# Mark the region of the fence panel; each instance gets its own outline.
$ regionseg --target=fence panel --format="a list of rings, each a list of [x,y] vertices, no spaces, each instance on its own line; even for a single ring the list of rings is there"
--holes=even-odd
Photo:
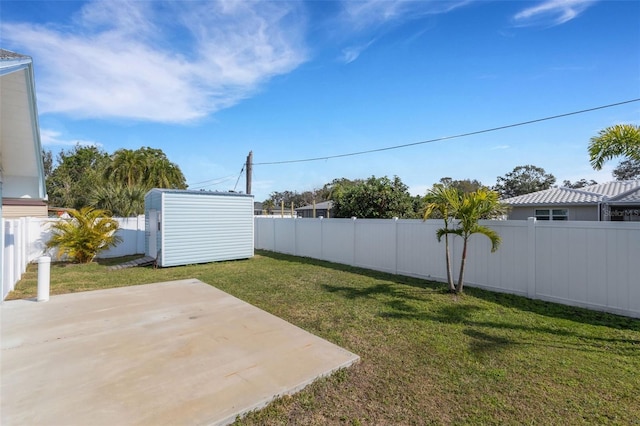
[[[446,282],[447,276],[445,258],[445,246],[444,239],[440,244],[436,237],[436,230],[444,226],[443,220],[429,220],[424,222],[412,220],[399,220],[397,224],[397,250],[397,273],[402,275],[413,276]]]
[[[585,222],[548,222],[531,220],[526,221],[482,221],[483,225],[491,227],[501,236],[502,243],[497,252],[491,253],[490,241],[482,235],[473,235],[469,241],[465,278],[466,285],[606,311],[640,318],[640,223]],[[444,242],[438,242],[435,236],[443,221],[351,219],[280,219],[266,227],[274,230],[275,251],[317,258],[366,268],[442,281],[446,281]],[[462,239],[454,236],[450,241],[453,275],[457,280],[462,249]],[[256,219],[261,227],[266,219]],[[261,243],[257,248],[267,248],[268,244]]]
[[[396,236],[396,220],[372,219],[367,220],[355,220],[355,265],[360,267],[392,273],[397,273],[396,266],[397,245]]]
[[[99,258],[106,258],[119,257],[136,254],[141,254],[145,252],[145,216],[141,215],[136,217],[120,218],[116,218],[119,224],[119,228],[116,235],[123,239],[121,243],[99,254]]]
[[[262,216],[255,217],[254,225],[254,229],[255,249],[262,249],[271,251],[275,251],[275,225],[273,221],[266,217]]]
[[[526,295],[528,282],[527,277],[528,258],[527,235],[527,222],[521,221],[481,221],[481,225],[487,226],[495,230],[500,236],[502,241],[498,251],[492,253],[490,240],[486,236],[479,234],[475,234],[470,237],[465,272],[465,284],[497,291]],[[459,237],[454,239],[458,247],[462,246],[462,241]],[[457,279],[457,270],[453,272]],[[460,258],[456,255],[456,259]]]
[[[293,251],[296,255],[318,259],[323,259],[322,252],[322,242],[323,238],[322,231],[323,220],[303,219],[284,219],[288,222],[293,222],[294,233],[293,237],[295,241]]]
[[[274,227],[274,251],[289,254],[296,254],[295,245],[296,241],[295,230],[295,219],[288,219],[283,218],[279,219],[272,219]]]
[[[322,247],[323,259],[328,261],[350,265],[355,265],[355,221],[351,219],[324,219],[321,221],[322,227]],[[320,221],[309,220],[316,223]]]

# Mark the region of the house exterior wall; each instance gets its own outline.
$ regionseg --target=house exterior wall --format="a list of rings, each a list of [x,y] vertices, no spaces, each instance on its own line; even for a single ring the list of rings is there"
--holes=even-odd
[[[4,198],[2,204],[2,217],[6,219],[11,219],[25,217],[48,218],[48,210],[47,205],[45,202],[38,200],[21,199],[13,200]]]
[[[297,209],[296,212],[297,212],[297,216],[301,218],[314,218],[314,213],[313,209]],[[328,218],[332,217],[331,210],[323,209],[316,209],[315,212],[315,218],[318,218],[322,216],[324,218]]]
[[[598,205],[580,206],[565,206],[541,205],[539,206],[513,206],[508,216],[508,220],[526,220],[530,217],[535,217],[535,209],[568,209],[568,221],[599,221],[598,209]]]
[[[171,266],[248,258],[253,256],[254,243],[253,196],[236,194],[164,190],[153,189],[147,195],[145,201],[149,200],[149,207],[145,206],[146,212],[155,206],[159,213],[160,229],[158,236],[160,254],[158,258],[158,266]],[[151,233],[148,229],[145,233],[149,239]],[[160,206],[158,206],[158,194],[160,198]],[[148,251],[148,241],[145,246]]]

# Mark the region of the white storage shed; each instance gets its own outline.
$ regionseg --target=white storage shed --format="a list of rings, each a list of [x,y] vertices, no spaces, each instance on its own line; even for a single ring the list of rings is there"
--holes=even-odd
[[[254,238],[253,195],[221,192],[211,192],[165,189],[152,189],[145,196],[145,255],[156,258],[157,266],[166,267],[209,262],[251,258],[254,253]]]

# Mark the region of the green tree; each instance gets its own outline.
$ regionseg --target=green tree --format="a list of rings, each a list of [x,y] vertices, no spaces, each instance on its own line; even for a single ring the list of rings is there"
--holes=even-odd
[[[138,185],[127,186],[116,182],[108,182],[93,189],[88,200],[90,206],[110,212],[112,215],[120,217],[129,217],[144,214],[144,199],[147,189]]]
[[[451,263],[449,239],[449,234],[451,230],[450,225],[457,213],[452,209],[459,204],[459,200],[462,194],[457,188],[441,183],[439,184],[434,184],[431,190],[430,189],[424,199],[425,205],[423,220],[427,220],[431,217],[432,213],[437,212],[437,216],[443,219],[444,223],[444,227],[437,230],[437,238],[439,242],[444,235],[445,241],[445,254],[447,274],[447,280],[450,292],[455,292],[455,287],[453,279]]]
[[[598,183],[594,180],[587,180],[583,178],[575,182],[571,182],[570,180],[564,180],[563,183],[563,187],[577,189],[592,185],[596,185]]]
[[[335,193],[333,199],[334,203],[335,217],[383,218],[397,217],[402,218],[415,218],[420,216],[416,210],[413,197],[409,194],[407,186],[396,175],[392,181],[387,177],[377,178],[373,176],[364,181],[342,189],[340,194]]]
[[[275,209],[275,204],[273,200],[272,199],[268,199],[263,202],[263,209],[266,213],[267,214],[272,214],[274,207]]]
[[[161,150],[145,147],[136,150],[120,149],[110,156],[95,146],[83,146],[77,145],[71,150],[61,152],[58,157],[58,166],[52,170],[47,180],[47,189],[51,205],[78,209],[89,206],[110,211],[117,215],[128,216],[144,213],[144,194],[150,189],[156,187],[162,188],[183,189],[187,187],[185,178],[178,166],[170,161]],[[45,151],[42,158],[47,159]]]
[[[148,163],[148,159],[143,156],[140,151],[136,151],[128,149],[119,149],[112,154],[110,158],[110,162],[104,171],[104,179],[130,186],[140,182],[144,176]]]
[[[103,171],[109,159],[108,154],[95,146],[82,146],[78,144],[73,148],[67,151],[63,150],[58,154],[58,165],[51,172],[46,181],[49,203],[54,206],[78,209],[89,205],[88,198],[94,188],[101,185],[103,181],[102,176]]]
[[[556,182],[556,178],[552,174],[548,174],[543,168],[530,165],[518,166],[504,176],[497,178],[497,182],[493,189],[498,192],[501,198],[508,198],[548,189]]]
[[[464,284],[464,275],[467,256],[469,238],[474,234],[481,234],[487,236],[490,240],[492,245],[491,252],[495,252],[498,248],[501,242],[499,235],[492,229],[479,224],[480,219],[498,216],[504,213],[504,209],[499,200],[499,196],[497,192],[482,188],[471,193],[463,194],[459,197],[452,199],[451,211],[455,212],[455,215],[458,220],[456,228],[447,232],[463,237],[463,245],[458,282],[456,288],[456,293],[462,293]]]
[[[313,202],[312,195],[310,198],[310,192],[305,195],[297,192],[298,191],[288,191],[288,190],[281,192],[271,192],[269,199],[264,201],[271,201],[276,209],[280,209],[283,202],[285,209],[290,208],[292,203],[295,209],[296,208],[305,206]]]
[[[345,178],[337,178],[326,184],[321,188],[315,190],[317,197],[317,201],[324,201],[333,200],[336,198],[340,198],[346,189],[347,188],[365,182],[361,179],[352,180]]]
[[[52,151],[48,150],[42,150],[43,166],[45,178],[47,180],[52,173],[53,169],[53,158]]]
[[[449,177],[444,177],[440,179],[440,184],[444,185],[448,187],[452,187],[457,189],[464,193],[467,193],[475,191],[486,186],[476,179],[470,180],[472,179],[455,180]]]
[[[114,234],[119,226],[118,222],[109,216],[106,211],[89,207],[85,207],[79,210],[72,209],[68,211],[71,219],[57,221],[52,225],[53,235],[46,245],[47,249],[58,248],[57,258],[67,255],[77,263],[90,263],[98,253],[118,244],[122,239]]]
[[[614,169],[612,173],[615,178],[619,181],[628,180],[640,179],[640,160],[628,159],[621,161],[619,165]]]
[[[116,151],[111,155],[109,163],[104,170],[103,175],[105,179],[111,182],[115,182],[128,187],[139,186],[148,190],[155,187],[159,188],[186,189],[186,181],[179,167],[168,159],[162,150],[147,147],[143,147],[137,150],[121,149]]]
[[[612,126],[600,131],[597,136],[591,137],[588,150],[592,167],[596,170],[600,170],[606,161],[616,157],[622,156],[629,160],[640,161],[640,126],[628,124],[621,124]]]

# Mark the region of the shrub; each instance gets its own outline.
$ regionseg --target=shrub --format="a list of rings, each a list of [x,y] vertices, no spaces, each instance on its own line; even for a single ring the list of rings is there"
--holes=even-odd
[[[46,244],[47,249],[58,248],[57,257],[59,258],[65,255],[69,256],[76,263],[90,263],[98,253],[116,245],[123,240],[114,234],[120,225],[105,210],[95,209],[91,207],[84,207],[79,210],[72,209],[67,212],[72,217],[52,224],[53,236]]]

